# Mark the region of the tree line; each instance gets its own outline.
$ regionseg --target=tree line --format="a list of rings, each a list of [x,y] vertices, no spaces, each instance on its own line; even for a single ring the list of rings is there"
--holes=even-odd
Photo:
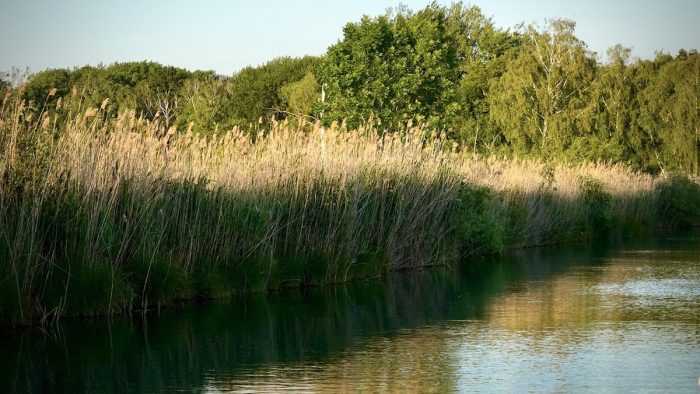
[[[659,52],[654,60],[632,60],[631,49],[618,45],[608,50],[606,62],[575,35],[575,22],[555,18],[543,26],[519,26],[512,30],[498,28],[478,7],[457,3],[445,7],[434,3],[419,11],[400,8],[375,17],[366,16],[344,27],[344,36],[321,57],[279,58],[258,67],[248,67],[228,77],[209,71],[191,71],[150,62],[117,63],[107,66],[47,70],[33,75],[21,91],[28,104],[40,112],[62,97],[74,97],[73,105],[103,107],[112,114],[131,109],[145,118],[162,122],[165,127],[204,133],[220,132],[236,126],[249,130],[265,128],[270,121],[287,120],[297,122],[303,119],[355,129],[368,123],[387,131],[402,131],[409,122],[445,132],[453,143],[476,153],[525,156],[574,162],[592,160],[629,163],[634,168],[650,172],[677,172],[700,174],[700,133],[699,129],[700,57],[696,50],[680,50],[676,56]],[[0,90],[13,90],[5,80]]]
[[[284,110],[298,106],[298,91],[304,79],[318,64],[319,58],[308,56],[301,58],[281,57],[259,67],[247,67],[232,76],[218,75],[212,71],[192,71],[148,61],[117,63],[107,66],[88,66],[72,69],[52,69],[33,74],[21,88],[24,100],[38,112],[54,108],[59,99],[63,100],[63,105],[73,105],[80,108],[103,107],[108,114],[115,115],[122,111],[134,111],[145,119],[161,121],[166,128],[175,127],[180,131],[189,129],[204,134],[230,129],[235,126],[247,128],[257,125],[261,118],[265,121],[275,118],[279,120],[286,116]],[[5,81],[6,90],[10,85]]]

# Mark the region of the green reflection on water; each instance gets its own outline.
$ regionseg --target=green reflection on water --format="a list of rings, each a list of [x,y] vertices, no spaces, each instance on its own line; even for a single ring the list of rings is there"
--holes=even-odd
[[[646,387],[695,389],[700,371],[700,244],[695,235],[684,238],[665,237],[625,244],[574,245],[564,248],[534,249],[501,258],[491,258],[456,268],[392,274],[386,281],[362,283],[346,287],[247,297],[221,303],[190,305],[141,318],[66,322],[45,332],[28,330],[6,333],[0,341],[0,392],[50,392],[120,392],[261,390],[266,391],[468,391],[479,388],[500,391],[541,391],[608,388],[618,390]]]

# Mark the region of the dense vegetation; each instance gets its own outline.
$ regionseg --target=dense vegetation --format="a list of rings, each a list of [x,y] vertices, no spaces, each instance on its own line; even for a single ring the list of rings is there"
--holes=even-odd
[[[5,101],[0,114],[0,262],[0,320],[14,322],[49,321],[63,315],[91,315],[154,307],[182,299],[221,297],[235,292],[320,285],[382,275],[388,270],[444,264],[474,253],[493,253],[509,248],[576,240],[611,233],[627,234],[658,225],[694,225],[700,218],[700,185],[684,177],[664,179],[607,164],[555,165],[530,160],[509,160],[472,156],[448,144],[444,137],[416,127],[392,134],[373,129],[322,128],[305,124],[272,123],[270,130],[251,135],[236,129],[214,137],[165,130],[162,123],[137,117],[131,110],[110,117],[109,103],[74,114],[80,99],[59,102],[39,116],[25,106],[21,92]]]
[[[699,103],[700,91],[700,58],[696,50],[681,50],[675,57],[660,52],[654,60],[631,60],[630,49],[618,45],[608,50],[605,64],[601,55],[592,52],[574,35],[575,22],[552,19],[545,27],[523,26],[512,31],[499,29],[476,7],[458,3],[448,7],[433,4],[417,12],[401,9],[346,25],[343,40],[334,45],[320,58],[279,58],[259,67],[248,67],[229,77],[201,71],[192,72],[148,62],[124,63],[105,66],[49,70],[31,76],[23,95],[37,113],[42,111],[49,91],[57,89],[48,104],[70,94],[79,95],[84,106],[97,107],[108,97],[110,116],[129,108],[150,121],[159,118],[167,127],[176,126],[179,132],[222,133],[238,125],[252,133],[284,118],[294,122],[322,117],[325,125],[345,122],[350,130],[369,123],[383,130],[402,130],[409,121],[445,131],[449,139],[482,154],[516,155],[571,162],[602,160],[617,163],[627,163],[637,169],[654,173],[662,171],[698,174],[700,156]],[[325,103],[320,102],[322,85],[325,89]]]
[[[152,62],[115,63],[109,66],[86,66],[72,70],[58,69],[44,71],[31,76],[23,91],[23,97],[34,112],[52,111],[57,101],[62,98],[78,96],[79,100],[71,100],[85,107],[100,107],[106,98],[110,101],[105,115],[115,117],[121,112],[131,110],[148,120],[159,120],[166,129],[173,125],[182,131],[192,129],[200,133],[211,133],[229,130],[234,126],[242,126],[252,129],[261,120],[279,119],[286,115],[285,109],[298,107],[304,80],[318,62],[318,58],[306,57],[301,59],[279,58],[257,68],[249,67],[245,68],[232,77],[223,77],[208,71],[189,71]]]
[[[696,180],[699,156],[698,99],[700,92],[700,56],[694,51],[630,62],[628,49],[617,46],[609,51],[609,63],[601,64],[574,35],[574,22],[556,19],[543,29],[530,26],[513,32],[498,29],[475,7],[433,5],[415,13],[404,9],[346,25],[345,37],[320,58],[279,58],[259,67],[248,67],[230,77],[143,62],[44,71],[32,76],[25,85],[0,84],[3,95],[0,119],[0,320],[16,323],[149,308],[183,299],[221,297],[233,292],[319,285],[381,275],[387,270],[449,263],[459,256],[643,230],[655,226],[695,225],[700,221],[700,187]]]

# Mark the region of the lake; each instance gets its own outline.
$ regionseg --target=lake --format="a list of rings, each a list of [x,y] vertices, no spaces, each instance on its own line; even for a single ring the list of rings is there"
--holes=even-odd
[[[658,235],[640,240],[611,241],[524,250],[498,257],[478,259],[457,267],[390,274],[386,279],[330,288],[247,296],[221,302],[192,304],[143,315],[64,322],[53,327],[3,331],[0,341],[0,392],[160,392],[164,391],[231,392],[340,392],[462,392],[485,391],[510,392],[634,392],[643,391],[700,393],[700,232]]]

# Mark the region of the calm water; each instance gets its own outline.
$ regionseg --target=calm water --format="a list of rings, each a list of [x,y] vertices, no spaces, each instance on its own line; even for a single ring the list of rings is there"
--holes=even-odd
[[[562,391],[567,392],[700,392],[700,235],[662,236],[648,240],[601,245],[571,246],[561,249],[536,249],[459,268],[395,274],[383,282],[364,283],[335,289],[251,297],[222,303],[193,305],[140,318],[111,321],[66,322],[47,331],[3,332],[0,341],[0,392],[119,392],[190,391],[218,392],[283,391],[304,392],[355,391],[384,392]]]

